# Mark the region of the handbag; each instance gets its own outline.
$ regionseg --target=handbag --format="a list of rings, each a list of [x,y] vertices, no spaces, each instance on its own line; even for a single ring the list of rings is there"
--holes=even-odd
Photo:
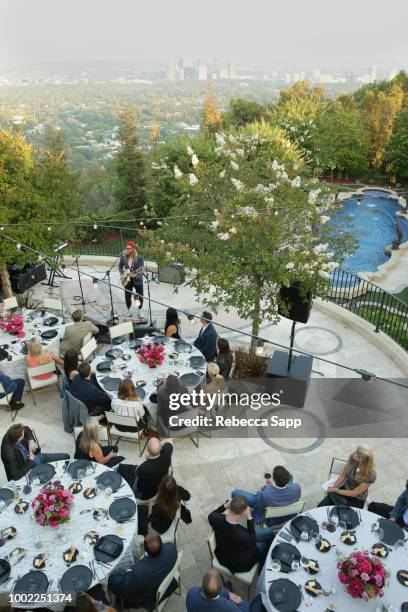
[[[191,496],[190,492],[180,485],[178,485],[178,499],[181,501],[185,501],[185,502],[190,500]]]
[[[180,517],[183,522],[188,525],[192,523],[192,518],[190,510],[183,504],[181,504],[180,511]]]

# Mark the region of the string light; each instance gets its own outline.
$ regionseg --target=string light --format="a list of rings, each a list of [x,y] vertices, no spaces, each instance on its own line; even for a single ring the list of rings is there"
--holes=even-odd
[[[93,277],[92,280],[93,284],[93,288],[95,289],[97,288],[98,280],[97,278]]]
[[[97,230],[98,226],[97,223],[94,223],[93,228],[95,230]]]
[[[21,250],[22,245],[21,244],[17,242],[16,244],[16,248],[17,250]]]
[[[50,231],[51,231],[51,227],[52,226],[48,225],[47,230]]]

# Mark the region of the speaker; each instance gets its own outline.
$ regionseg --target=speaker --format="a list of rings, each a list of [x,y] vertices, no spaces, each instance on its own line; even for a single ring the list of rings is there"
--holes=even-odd
[[[177,285],[181,284],[185,282],[185,274],[184,265],[174,262],[168,267],[161,269],[159,275],[159,282],[169,283],[172,284]]]
[[[10,278],[11,283],[14,293],[18,294],[22,294],[22,293],[46,278],[46,269],[45,264],[40,264],[32,266],[26,266],[26,271],[21,273],[13,274]]]
[[[299,283],[294,283],[288,287],[282,287],[279,291],[280,300],[285,303],[285,310],[282,309],[282,305],[278,303],[278,313],[282,316],[294,321],[306,324],[309,318],[312,305],[312,292],[301,293],[300,287]]]

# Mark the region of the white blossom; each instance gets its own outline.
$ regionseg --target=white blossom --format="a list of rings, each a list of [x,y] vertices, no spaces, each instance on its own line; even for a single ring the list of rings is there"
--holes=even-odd
[[[191,162],[193,166],[194,167],[198,166],[199,162],[199,160],[196,154],[193,154],[191,160]]]
[[[232,161],[231,160],[230,164],[232,168],[232,169],[237,170],[239,169],[239,165],[236,162]]]
[[[320,218],[320,223],[323,224],[327,223],[330,219],[330,217],[323,215]]]
[[[256,215],[256,211],[253,207],[249,206],[245,206],[240,209],[242,214],[250,216],[253,216],[255,213]]]
[[[315,254],[319,254],[322,253],[327,250],[328,246],[328,243],[321,243],[313,247],[313,251]]]
[[[277,161],[275,160],[273,160],[272,164],[272,168],[275,172],[279,167],[279,165]]]
[[[300,176],[296,176],[295,179],[293,179],[291,183],[292,187],[297,188],[299,188],[301,184],[301,181]]]
[[[182,173],[177,165],[174,165],[174,174],[176,179],[178,179],[182,177],[183,175],[183,173]]]
[[[216,229],[219,225],[219,221],[214,221],[210,223],[210,224],[212,228],[212,229]]]
[[[275,200],[274,201],[274,197],[270,196],[272,197],[265,197],[264,199],[267,204],[273,204]]]
[[[313,189],[309,192],[308,201],[311,205],[312,204],[316,203],[318,197],[321,191],[321,189],[317,188],[319,189]]]
[[[242,157],[246,156],[245,155],[245,153],[244,149],[239,149],[241,148],[237,149],[236,150],[237,155],[238,155]]]
[[[285,267],[286,267],[287,270],[291,270],[295,267],[293,262],[288,262]]]
[[[187,145],[187,152],[189,156],[190,154],[190,157],[194,155],[194,151],[190,145]]]
[[[189,182],[191,186],[193,186],[198,183],[198,180],[194,173],[190,173],[189,176]]]
[[[232,227],[229,229],[229,233],[234,234],[238,233],[237,232],[237,231],[236,227]]]
[[[229,239],[230,237],[229,233],[220,233],[216,235],[221,240],[225,241]]]
[[[222,171],[221,171],[219,175],[221,177],[219,178],[224,178],[226,173],[226,171],[224,170]]]
[[[244,186],[242,182],[237,179],[236,179],[233,177],[231,177],[231,181],[234,186],[238,192],[242,190]]]
[[[219,133],[217,133],[215,134],[217,145],[221,147],[225,144],[225,139],[223,135]]]

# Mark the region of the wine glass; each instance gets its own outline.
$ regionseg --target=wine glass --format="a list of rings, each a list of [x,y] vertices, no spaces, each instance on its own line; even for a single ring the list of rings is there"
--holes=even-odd
[[[85,479],[86,475],[86,473],[85,469],[79,469],[77,472],[77,479],[80,483],[81,482]]]
[[[32,484],[37,487],[38,486],[40,485],[40,480],[38,476],[34,476],[34,478],[32,480]]]
[[[105,486],[103,482],[102,481],[98,481],[96,485],[97,492],[101,495],[104,491],[105,490]]]
[[[347,531],[347,522],[343,520],[339,520],[341,521],[338,521],[338,527],[343,533],[343,531]]]
[[[384,537],[384,530],[379,526],[374,529],[374,533],[378,538],[379,541],[382,542]]]
[[[334,524],[336,528],[337,529],[339,522],[339,518],[337,514],[338,513],[333,512],[332,517],[331,515],[331,520],[330,522]]]
[[[313,530],[313,531],[310,532],[310,541],[316,545],[320,542],[320,535],[318,531]]]
[[[310,541],[309,540],[309,532],[307,530],[303,530],[301,533],[301,541],[306,542]]]
[[[299,569],[300,565],[299,561],[297,559],[293,559],[291,563],[291,567],[292,571],[297,571]]]
[[[105,489],[105,496],[106,500],[110,500],[109,499],[112,494],[112,487],[108,485]]]
[[[271,566],[271,570],[275,572],[279,572],[281,569],[281,564],[279,560],[277,559],[272,559]]]

